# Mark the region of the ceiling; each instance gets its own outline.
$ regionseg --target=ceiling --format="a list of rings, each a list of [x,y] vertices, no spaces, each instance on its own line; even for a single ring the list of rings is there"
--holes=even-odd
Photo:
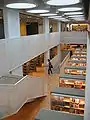
[[[38,6],[32,9],[42,9],[49,10],[51,14],[52,13],[56,13],[59,15],[57,16],[62,16],[67,19],[71,21],[69,22],[73,21],[74,22],[76,21],[71,18],[67,18],[68,16],[63,14],[65,13],[63,11],[61,12],[58,11],[59,8],[72,7],[82,7],[82,10],[78,11],[80,12],[84,12],[85,18],[87,19],[88,18],[89,4],[89,0],[79,0],[81,1],[77,4],[66,6],[55,6],[47,5],[46,2],[48,0],[0,0],[0,7],[5,7],[5,5],[10,3],[14,3],[19,2],[17,3],[21,2],[25,2],[23,3],[27,2],[30,3],[34,3]],[[22,10],[20,10],[21,14],[22,12],[29,15],[32,15],[38,18],[36,19],[39,20],[39,19],[42,20],[42,17],[39,16],[39,14],[30,14],[26,12],[26,9]]]

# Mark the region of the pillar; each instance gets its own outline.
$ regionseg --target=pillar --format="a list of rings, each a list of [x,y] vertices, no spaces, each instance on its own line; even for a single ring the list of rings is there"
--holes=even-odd
[[[87,34],[87,60],[86,73],[86,82],[85,95],[85,109],[84,116],[84,120],[90,120],[90,32],[88,36]]]
[[[14,38],[20,37],[20,23],[19,12],[20,11],[11,9],[5,8],[3,9],[4,23],[4,28],[5,38],[11,38],[9,39]]]
[[[20,38],[20,24],[19,11],[17,10],[5,8],[3,9],[4,23],[4,28],[5,38],[7,39],[11,39]],[[20,67],[19,67],[13,70],[9,71],[9,72],[13,74],[20,75],[22,76],[23,74],[22,70],[22,66]]]
[[[44,17],[43,22],[43,30],[44,34],[49,33],[49,21],[48,17]]]
[[[62,22],[58,21],[57,26],[57,32],[61,32],[61,23]]]
[[[43,22],[43,31],[45,35],[45,39],[48,40],[49,27],[49,21],[48,17],[44,17]],[[44,53],[44,65],[47,66],[48,60],[49,58],[50,60],[50,50],[46,50],[48,51]],[[47,73],[48,67],[45,67],[45,73]]]
[[[61,64],[61,58],[60,60],[61,56],[60,43],[57,47],[58,53],[58,59],[60,62]],[[57,29],[57,33],[58,31],[60,35],[61,31],[61,22],[59,20],[58,22],[57,25],[58,23]]]

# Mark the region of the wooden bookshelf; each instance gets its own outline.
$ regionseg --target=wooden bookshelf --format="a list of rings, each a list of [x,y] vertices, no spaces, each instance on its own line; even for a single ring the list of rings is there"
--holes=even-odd
[[[85,100],[84,95],[85,97],[84,93],[85,94],[82,90],[73,89],[69,88],[65,89],[67,88],[56,88],[51,94],[51,109],[53,110],[65,112],[72,114],[77,114],[83,116],[84,114]]]

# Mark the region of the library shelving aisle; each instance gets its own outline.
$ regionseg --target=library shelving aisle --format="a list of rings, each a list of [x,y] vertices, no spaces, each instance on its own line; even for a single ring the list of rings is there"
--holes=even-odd
[[[86,66],[86,60],[78,61],[80,60],[69,60],[67,64],[67,66],[83,66],[81,67]]]
[[[71,60],[86,60],[86,56],[73,56],[72,55]]]
[[[86,77],[85,76],[77,75],[71,75],[63,74],[65,75],[61,75],[59,79],[60,79],[59,82],[59,87],[71,88],[78,89],[85,90],[85,81]]]
[[[64,68],[65,74],[78,75],[86,75],[86,67],[82,66],[84,67],[80,66],[67,66]]]
[[[85,99],[84,100],[85,95],[85,91],[83,90],[78,89],[66,88],[55,88],[51,93],[51,109],[53,110],[65,112],[69,113],[83,116],[84,115],[84,111]]]

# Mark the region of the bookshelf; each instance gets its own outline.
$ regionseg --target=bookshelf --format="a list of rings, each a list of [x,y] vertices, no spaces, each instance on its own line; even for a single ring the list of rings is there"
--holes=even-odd
[[[86,73],[86,67],[84,66],[85,67],[78,66],[80,67],[76,66],[66,66],[64,69],[65,74],[78,75],[84,75],[85,77]]]
[[[69,76],[65,74],[66,75],[60,76],[59,81],[59,87],[65,88],[63,87],[67,88],[71,88],[76,89],[85,90],[85,77],[81,76],[75,76],[69,75]]]
[[[83,116],[84,114],[85,100],[84,96],[85,98],[85,92],[82,90],[77,89],[65,88],[55,88],[51,93],[51,109],[53,110],[60,111],[72,114],[80,115]]]

